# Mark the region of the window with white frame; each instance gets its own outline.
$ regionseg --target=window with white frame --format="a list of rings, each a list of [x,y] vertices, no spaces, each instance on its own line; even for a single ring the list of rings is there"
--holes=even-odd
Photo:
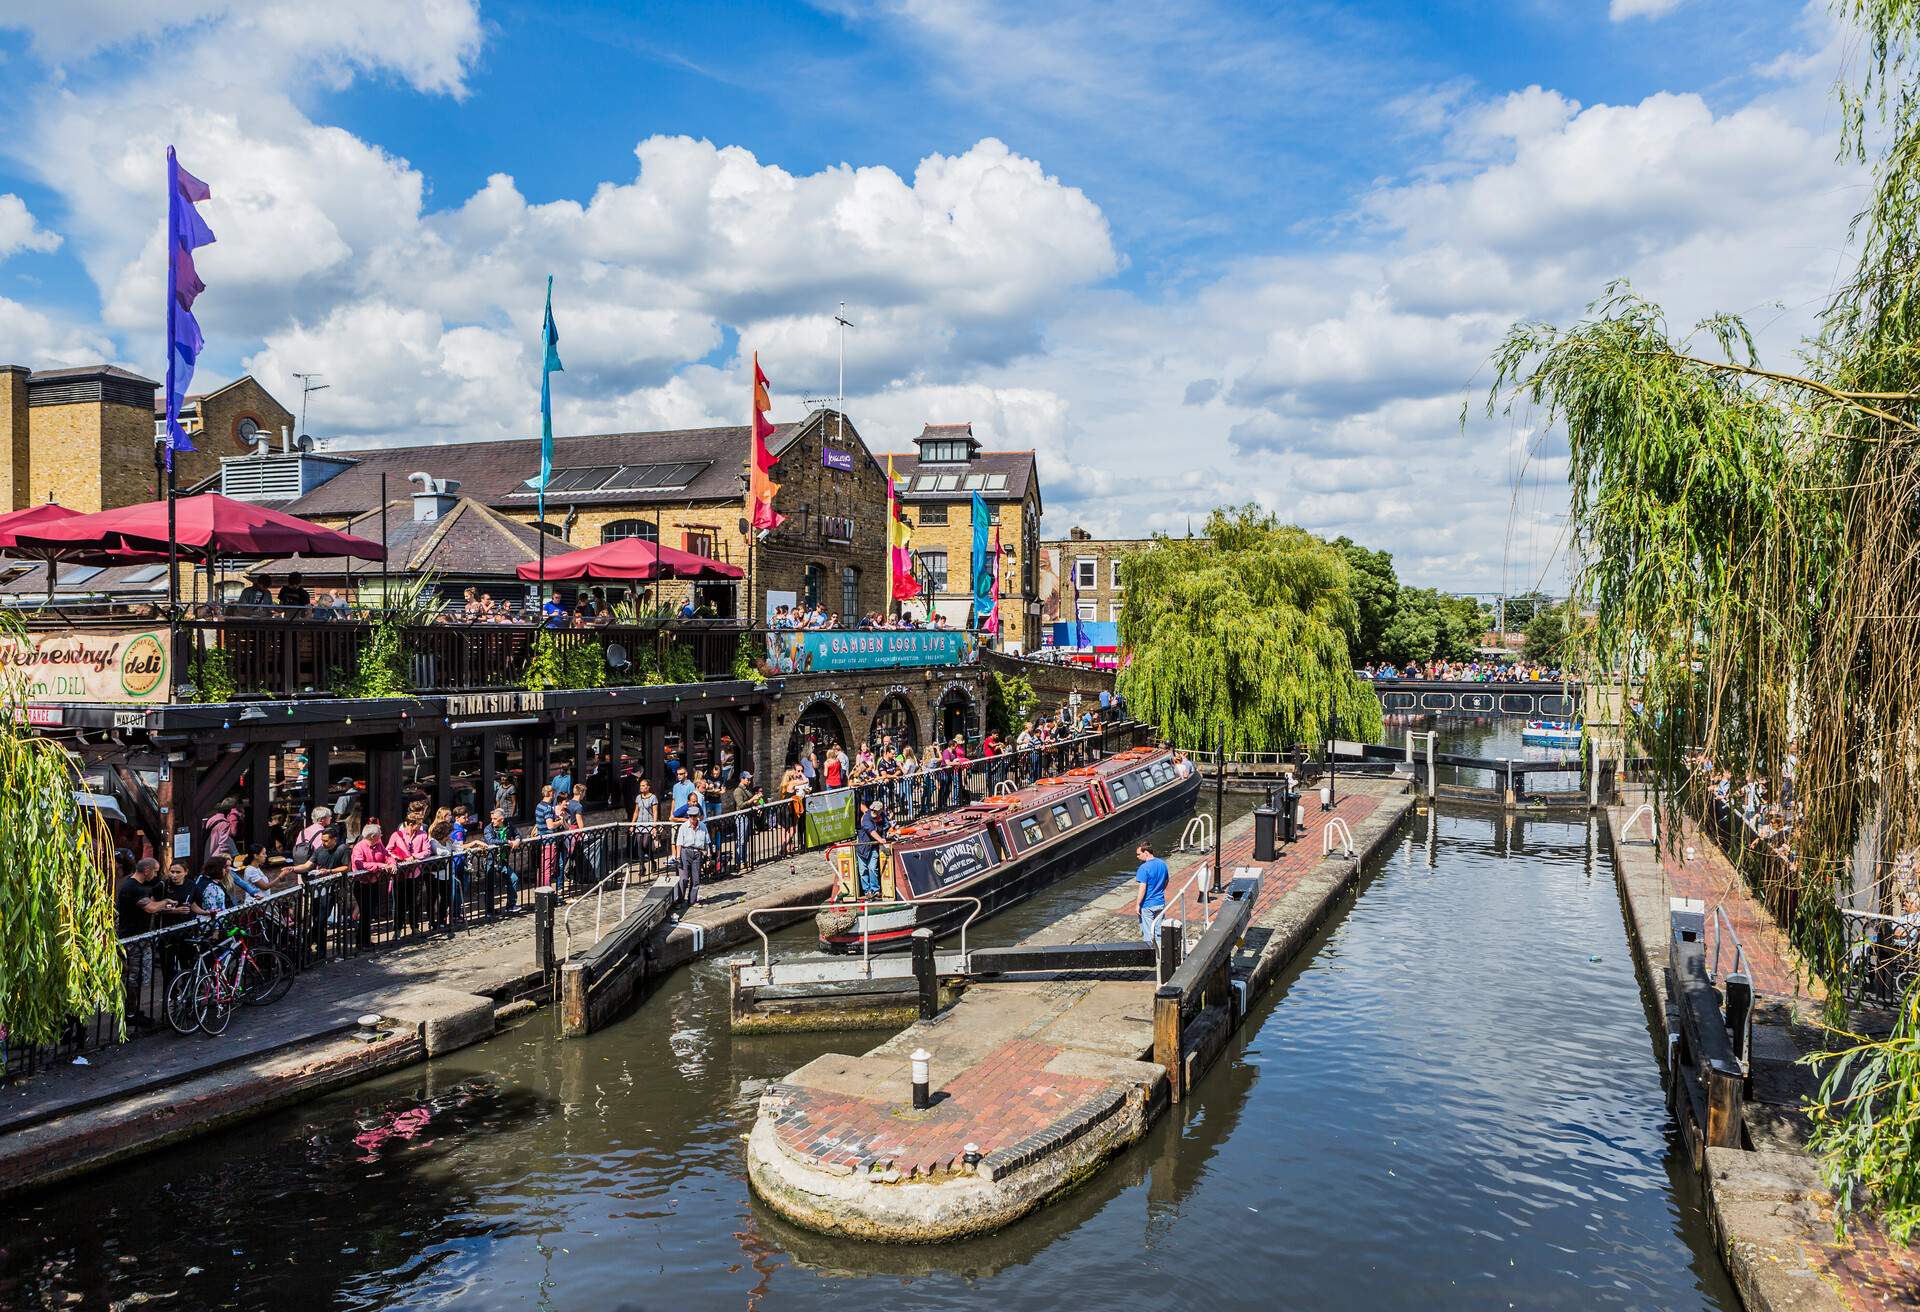
[[[1077,604],[1076,611],[1079,620],[1087,623],[1097,622],[1097,614],[1098,602],[1089,600],[1083,600]]]
[[[1121,562],[1120,558],[1112,558],[1110,562],[1110,588],[1115,591],[1122,590]]]
[[[1074,565],[1076,586],[1085,589],[1094,588],[1097,584],[1097,560],[1093,558],[1075,558]]]

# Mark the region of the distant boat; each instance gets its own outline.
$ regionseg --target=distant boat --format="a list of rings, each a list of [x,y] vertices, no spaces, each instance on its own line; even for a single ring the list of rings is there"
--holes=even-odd
[[[1582,742],[1582,727],[1577,723],[1561,720],[1532,719],[1526,722],[1521,738],[1525,745],[1577,749]]]

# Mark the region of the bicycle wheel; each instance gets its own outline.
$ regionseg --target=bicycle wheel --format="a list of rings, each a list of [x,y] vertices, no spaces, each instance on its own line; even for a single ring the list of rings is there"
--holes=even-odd
[[[183,1035],[195,1032],[201,1027],[197,996],[197,982],[201,971],[197,968],[182,970],[168,984],[164,1004],[164,1018],[172,1029]]]
[[[290,989],[293,973],[293,962],[280,948],[268,946],[250,949],[237,965],[236,983],[239,999],[244,1005],[263,1006],[278,1001]]]
[[[195,991],[195,998],[199,1016],[199,1028],[208,1035],[218,1035],[224,1032],[230,1022],[232,1007],[230,986],[224,975],[224,967],[216,966],[199,973]]]

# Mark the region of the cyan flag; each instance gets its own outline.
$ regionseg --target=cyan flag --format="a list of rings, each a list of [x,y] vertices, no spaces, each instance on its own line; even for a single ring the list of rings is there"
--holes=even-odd
[[[989,546],[989,514],[987,504],[979,492],[971,493],[972,523],[972,580],[974,625],[982,624],[994,605],[993,591],[997,561]]]
[[[551,308],[552,279],[549,275],[543,326],[543,354],[541,396],[542,436],[540,473],[534,478],[526,481],[525,486],[537,488],[542,494],[542,519],[543,513],[544,491],[551,477],[553,435],[552,430],[550,376],[552,372],[564,371],[557,349],[557,330]]]

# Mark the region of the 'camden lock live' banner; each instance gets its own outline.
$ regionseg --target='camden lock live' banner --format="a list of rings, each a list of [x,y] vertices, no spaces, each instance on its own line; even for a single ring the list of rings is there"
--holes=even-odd
[[[170,698],[172,684],[166,628],[119,631],[69,631],[61,633],[30,633],[23,639],[0,637],[0,680],[24,680],[26,701],[42,701],[165,704]]]
[[[978,635],[965,631],[928,629],[924,630],[772,630],[767,637],[768,657],[780,674],[970,663],[977,657]]]

